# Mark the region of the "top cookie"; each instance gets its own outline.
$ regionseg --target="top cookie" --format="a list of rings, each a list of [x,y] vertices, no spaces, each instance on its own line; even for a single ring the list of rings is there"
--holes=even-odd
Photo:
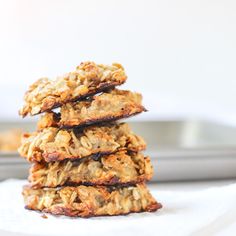
[[[25,103],[23,107],[20,109],[19,114],[23,117],[30,115],[35,115],[52,109],[60,106],[68,102],[80,100],[81,99],[93,95],[102,91],[122,84],[126,81],[127,77],[123,68],[120,64],[114,63],[110,66],[108,65],[96,64],[93,62],[85,62],[77,66],[76,70],[54,80],[50,80],[47,78],[42,78],[37,81],[29,87],[29,90],[25,94],[24,99]]]

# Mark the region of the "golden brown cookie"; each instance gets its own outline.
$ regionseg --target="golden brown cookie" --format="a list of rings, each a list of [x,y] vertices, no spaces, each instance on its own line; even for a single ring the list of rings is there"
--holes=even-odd
[[[72,186],[76,186],[80,184],[91,185],[121,185],[134,184],[150,180],[153,174],[153,169],[149,157],[144,157],[144,155],[140,153],[127,153],[124,151],[120,151],[113,154],[103,156],[97,159],[91,158],[84,158],[78,161],[74,161],[68,160],[60,162],[42,163],[37,163],[33,164],[30,170],[29,181],[32,188],[39,188],[48,187],[52,188],[65,185]]]
[[[64,129],[64,130],[57,128],[46,128],[41,131],[28,134],[29,133],[24,134],[19,151],[20,155],[24,157],[29,161],[46,161],[44,162],[58,161],[66,159],[77,159],[92,155],[99,155],[112,153],[124,149],[137,152],[145,149],[146,145],[143,139],[132,132],[126,123],[111,123],[107,124],[104,124],[100,126],[89,126],[83,129],[73,128],[75,129]]]
[[[95,64],[94,62],[85,62],[77,66],[76,70],[65,75],[57,78],[56,80],[50,80],[47,78],[42,78],[37,81],[30,86],[28,91],[25,93],[24,100],[25,101],[24,106],[20,109],[19,114],[24,117],[29,114],[33,115],[50,110],[68,102],[72,101],[76,101],[86,97],[93,95],[102,91],[109,88],[114,88],[115,86],[123,84],[126,81],[127,77],[122,66],[118,63],[114,63],[110,65]]]
[[[145,211],[149,212],[154,211],[162,207],[161,204],[156,202],[144,184],[138,184],[134,186],[125,187],[83,186],[83,185],[76,187],[66,187],[54,189],[55,188],[37,189],[33,189],[26,186],[23,190],[23,194],[26,208],[33,210],[37,210],[50,213],[57,215],[64,215],[74,217],[76,216],[85,217],[111,215],[121,215],[133,212],[141,212]]]
[[[79,102],[69,103],[62,106],[59,114],[53,113],[47,113],[42,117],[38,123],[38,130],[42,129],[46,127],[56,126],[61,127],[65,127],[69,128],[75,126],[82,126],[94,124],[104,122],[112,121],[132,116],[147,110],[142,106],[142,98],[141,94],[123,90],[114,89],[109,92],[102,93],[101,95],[95,96],[88,100]]]

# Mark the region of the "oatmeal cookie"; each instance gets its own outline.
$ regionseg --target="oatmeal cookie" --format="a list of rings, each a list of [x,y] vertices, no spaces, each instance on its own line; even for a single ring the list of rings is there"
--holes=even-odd
[[[121,185],[134,184],[150,180],[153,174],[153,169],[149,157],[144,157],[144,155],[140,153],[127,153],[124,151],[120,151],[112,154],[95,159],[90,157],[74,161],[68,160],[59,162],[43,163],[34,163],[30,169],[29,181],[32,188],[39,188],[48,187],[52,188],[65,185],[70,186],[76,186],[80,184],[89,185]]]
[[[16,152],[19,147],[21,142],[21,138],[23,131],[24,130],[18,129],[9,129],[11,130],[1,131],[0,134],[0,153],[1,151],[6,152]]]
[[[141,212],[145,211],[152,212],[162,207],[152,196],[144,184],[136,184],[138,185],[125,187],[85,186],[69,187],[57,188],[33,189],[27,186],[24,186],[23,193],[26,209],[37,210],[58,215],[64,215],[72,217],[77,217],[75,216],[84,217],[112,215],[121,215],[133,212]]]
[[[100,95],[92,97],[92,98],[86,101],[77,102],[64,104],[61,108],[60,113],[47,113],[39,120],[38,125],[38,130],[42,129],[46,127],[54,126],[63,127],[69,128],[75,126],[82,126],[94,124],[102,122],[112,121],[132,116],[147,110],[142,106],[142,98],[141,94],[137,93],[133,93],[129,91],[115,89],[108,92],[106,92]]]
[[[114,63],[110,65],[95,64],[94,62],[85,62],[77,66],[76,70],[58,78],[54,80],[51,80],[47,78],[42,78],[37,81],[30,86],[24,97],[24,106],[20,109],[19,114],[24,117],[29,114],[33,115],[50,110],[68,102],[80,100],[81,99],[93,95],[102,91],[109,88],[114,88],[115,86],[123,84],[126,81],[127,77],[122,66],[118,63]]]
[[[125,149],[136,152],[146,149],[146,144],[142,138],[132,132],[127,123],[110,123],[97,126],[89,126],[82,129],[77,128],[69,129],[61,129],[52,127],[43,129],[42,131],[31,133],[25,133],[22,138],[22,142],[20,147],[18,150],[21,156],[25,157],[29,162],[38,161],[36,162],[45,161],[45,162],[60,161],[66,159],[76,159],[94,155],[98,156],[99,155],[113,153],[119,150]]]

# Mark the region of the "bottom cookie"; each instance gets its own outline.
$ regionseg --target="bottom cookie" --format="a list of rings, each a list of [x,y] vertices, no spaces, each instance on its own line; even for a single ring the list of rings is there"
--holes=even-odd
[[[145,184],[138,184],[134,186],[122,187],[86,186],[82,185],[75,187],[51,188],[37,189],[33,189],[28,186],[24,186],[23,193],[26,209],[37,210],[50,213],[57,215],[64,215],[73,217],[77,216],[82,217],[103,216],[108,215],[122,215],[134,212],[142,212],[146,211],[151,212],[157,210],[163,206],[154,199],[148,190]]]

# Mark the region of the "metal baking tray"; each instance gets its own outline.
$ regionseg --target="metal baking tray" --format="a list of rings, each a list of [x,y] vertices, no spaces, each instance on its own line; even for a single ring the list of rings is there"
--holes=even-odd
[[[141,134],[147,142],[148,146],[146,153],[151,157],[155,172],[153,180],[156,181],[168,181],[191,180],[221,179],[226,178],[236,178],[236,127],[233,127],[208,121],[201,121],[197,120],[183,121],[161,121],[155,122],[131,123],[133,130]]]
[[[21,158],[17,152],[12,152],[0,151],[0,180],[2,180],[10,178],[27,178],[29,166],[31,166],[22,158]],[[24,131],[30,132],[34,130],[36,125],[36,123],[32,122],[9,122],[5,121],[7,122],[0,122],[0,131],[4,131],[14,129],[21,129]]]
[[[136,122],[129,122],[133,130],[144,138],[148,145],[146,153],[151,157],[155,172],[153,181],[167,181],[190,180],[220,179],[227,178],[236,178],[236,128],[220,124],[207,121],[181,120],[183,121],[168,121]],[[11,178],[27,178],[29,165],[24,159],[19,157],[17,153],[6,153],[0,153],[0,179]],[[2,122],[0,125],[0,130],[5,130],[11,128],[17,128],[21,127],[24,130],[30,131],[34,129],[35,123],[18,123]]]

